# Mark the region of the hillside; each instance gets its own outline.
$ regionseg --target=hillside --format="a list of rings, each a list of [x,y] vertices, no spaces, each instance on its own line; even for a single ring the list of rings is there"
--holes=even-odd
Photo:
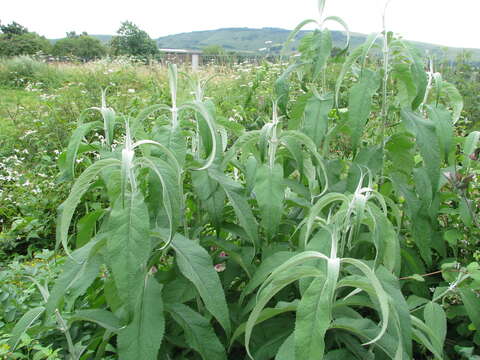
[[[265,42],[271,40],[274,51],[284,43],[291,31],[279,28],[264,28],[260,29],[244,28],[222,28],[222,29],[175,34],[158,38],[157,42],[160,48],[180,48],[198,50],[210,45],[219,45],[228,51],[258,52],[262,48],[266,47]],[[446,47],[439,45],[413,41],[411,42],[424,52],[427,51],[432,54],[444,55]],[[342,47],[345,42],[346,38],[345,34],[340,31],[332,31],[334,46],[338,47]],[[351,46],[354,48],[365,41],[366,35],[357,33],[351,33]],[[448,48],[447,54],[450,59],[454,59],[463,49],[459,48]],[[480,61],[480,49],[466,49],[473,53],[472,61]],[[303,30],[298,36],[299,39],[309,32]]]

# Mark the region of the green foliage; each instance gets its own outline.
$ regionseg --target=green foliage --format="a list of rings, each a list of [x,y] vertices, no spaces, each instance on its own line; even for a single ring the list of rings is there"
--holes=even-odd
[[[11,24],[0,26],[0,57],[24,55],[33,55],[39,52],[50,53],[52,47],[49,41],[44,37],[33,32],[29,32],[26,28],[16,22],[12,22]]]
[[[134,23],[127,21],[122,23],[121,27],[117,31],[117,36],[113,37],[110,43],[111,48],[114,55],[124,55],[141,56],[145,57],[158,55],[159,51],[156,42],[150,38],[146,32],[140,29]]]
[[[223,47],[219,45],[208,45],[210,46],[205,46],[202,50],[202,54],[205,55],[224,55],[225,53],[225,51]]]
[[[84,61],[88,61],[100,58],[106,54],[107,50],[99,40],[85,34],[77,35],[72,34],[63,39],[56,41],[51,52],[55,56],[68,56],[78,58]]]

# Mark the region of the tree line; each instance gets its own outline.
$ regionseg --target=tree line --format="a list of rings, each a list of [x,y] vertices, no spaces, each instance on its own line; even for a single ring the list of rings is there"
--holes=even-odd
[[[112,38],[108,43],[103,43],[98,39],[89,35],[85,31],[78,35],[75,31],[67,32],[66,37],[58,40],[53,43],[49,40],[35,32],[31,32],[26,27],[14,21],[12,23],[5,25],[0,24],[0,57],[7,57],[23,55],[34,55],[39,53],[61,57],[73,57],[84,61],[88,61],[103,57],[108,54],[115,56],[124,55],[144,57],[157,57],[160,53],[155,40],[151,39],[149,35],[132,22],[128,21],[123,22],[117,31],[117,35]]]

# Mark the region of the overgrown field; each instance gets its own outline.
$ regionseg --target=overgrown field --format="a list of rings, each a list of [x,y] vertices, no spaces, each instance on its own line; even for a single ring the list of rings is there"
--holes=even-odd
[[[319,30],[301,40],[301,55],[279,64],[241,65],[233,68],[207,67],[195,74],[171,64],[168,68],[107,61],[80,65],[47,65],[24,57],[0,62],[0,359],[253,359],[257,360],[368,359],[478,359],[480,355],[480,260],[478,223],[480,132],[475,131],[478,112],[477,70],[464,62],[437,72],[443,65],[421,58],[411,46],[385,32],[379,35],[384,48],[378,49],[374,35],[363,46],[332,56],[331,36],[322,24],[338,18],[323,18],[321,5]]]

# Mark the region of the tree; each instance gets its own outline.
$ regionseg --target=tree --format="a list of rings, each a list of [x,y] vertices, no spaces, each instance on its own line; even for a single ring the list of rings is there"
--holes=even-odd
[[[66,38],[61,39],[56,42],[53,48],[53,54],[56,56],[74,56],[86,61],[92,60],[104,56],[106,53],[106,49],[99,39],[97,39],[90,36],[85,32],[78,36],[75,32],[68,32]]]
[[[113,37],[110,44],[114,55],[152,56],[159,55],[159,50],[155,41],[151,39],[147,33],[139,28],[131,22],[127,21],[121,24],[121,26],[117,32],[117,36]]]
[[[13,21],[11,24],[5,25],[0,25],[0,31],[4,34],[10,37],[16,35],[20,35],[27,34],[29,30],[25,27]]]
[[[0,25],[0,56],[32,55],[39,52],[49,53],[52,47],[50,41],[43,37],[33,32],[29,32],[27,28],[13,21],[11,24],[5,25]]]
[[[218,45],[208,45],[202,49],[203,54],[206,55],[225,55],[225,50],[222,46]]]

